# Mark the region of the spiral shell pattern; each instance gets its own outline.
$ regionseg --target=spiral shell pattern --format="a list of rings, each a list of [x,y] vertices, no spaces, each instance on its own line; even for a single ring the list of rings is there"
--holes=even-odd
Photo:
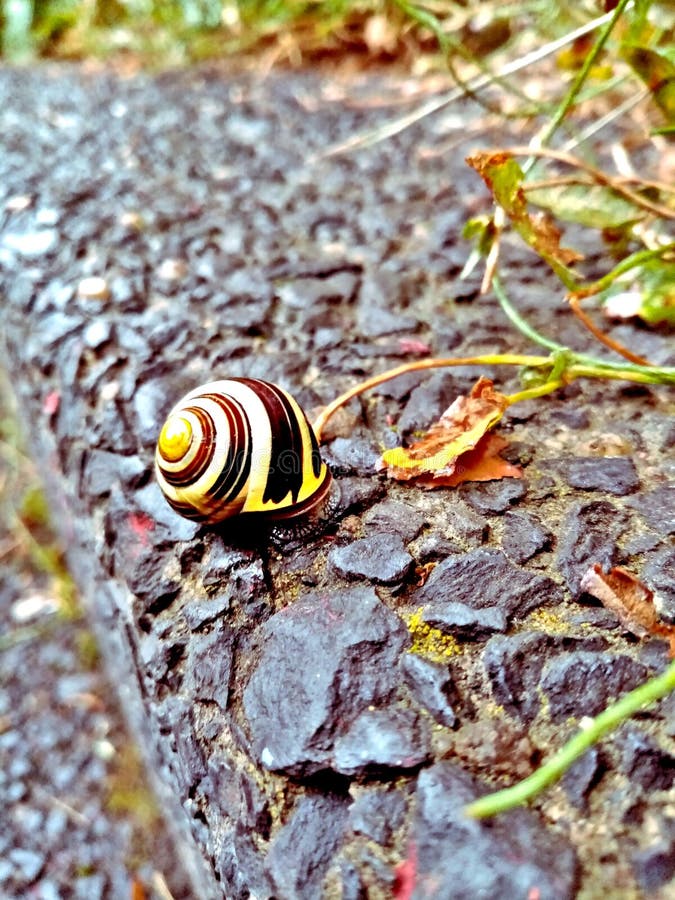
[[[303,410],[291,396],[276,385],[257,379],[233,378],[209,383],[195,389],[182,398],[171,411],[160,433],[155,454],[155,472],[160,487],[171,506],[182,515],[198,522],[215,523],[241,513],[261,513],[272,519],[287,519],[302,515],[318,506],[327,495],[331,482],[330,472],[321,459],[315,434]]]

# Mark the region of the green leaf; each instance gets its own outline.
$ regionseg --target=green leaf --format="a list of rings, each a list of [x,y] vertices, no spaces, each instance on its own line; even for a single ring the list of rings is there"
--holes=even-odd
[[[570,291],[577,288],[577,278],[569,266],[583,258],[574,250],[560,246],[560,231],[550,219],[541,215],[530,215],[528,208],[528,200],[523,189],[524,174],[516,161],[507,151],[485,151],[474,154],[465,161],[479,173],[493,193],[496,203],[504,209],[514,227],[530,247],[547,262]]]
[[[621,48],[621,56],[628,62],[639,77],[643,80],[650,91],[654,100],[660,108],[669,122],[675,121],[675,64],[664,54],[647,47],[631,44],[623,44]]]
[[[608,187],[600,185],[569,184],[571,185],[554,185],[526,191],[528,200],[538,206],[549,209],[558,219],[600,229],[617,228],[645,217],[646,213]]]
[[[611,288],[599,295],[604,302],[606,311],[611,315],[623,318],[637,316],[650,324],[667,324],[675,326],[675,262],[665,262],[661,260],[655,260],[632,272],[630,282],[621,280],[614,283]]]

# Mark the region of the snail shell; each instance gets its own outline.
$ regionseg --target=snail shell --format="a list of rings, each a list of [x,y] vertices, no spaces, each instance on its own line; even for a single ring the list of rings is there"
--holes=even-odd
[[[155,455],[155,472],[160,487],[171,506],[181,515],[198,522],[215,523],[241,513],[261,513],[272,519],[291,519],[316,509],[327,496],[332,481],[330,471],[321,459],[315,434],[303,410],[289,394],[276,385],[258,379],[232,378],[202,385],[184,396],[172,409],[160,432]]]

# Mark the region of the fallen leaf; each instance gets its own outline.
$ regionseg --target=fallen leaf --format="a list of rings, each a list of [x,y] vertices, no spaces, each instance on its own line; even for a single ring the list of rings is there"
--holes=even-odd
[[[654,604],[653,592],[634,574],[622,567],[614,567],[605,575],[600,564],[596,563],[586,571],[581,580],[582,590],[599,599],[604,606],[616,615],[624,629],[638,637],[646,637],[650,635],[661,636],[670,642],[670,657],[675,657],[675,627],[660,620]]]
[[[424,436],[407,448],[401,447],[388,450],[381,457],[378,468],[387,470],[388,477],[398,480],[415,480],[420,486],[430,488],[452,486],[468,481],[496,480],[505,477],[521,477],[522,471],[497,455],[506,444],[504,438],[485,433],[498,422],[508,405],[508,398],[493,389],[493,383],[482,376],[472,389],[470,395],[458,397],[435,424],[431,426]]]

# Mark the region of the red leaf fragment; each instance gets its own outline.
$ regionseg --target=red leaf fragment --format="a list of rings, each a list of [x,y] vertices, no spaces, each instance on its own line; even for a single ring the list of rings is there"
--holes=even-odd
[[[417,867],[417,852],[415,843],[410,843],[407,858],[398,864],[395,868],[395,879],[393,889],[393,896],[394,900],[411,900],[416,883]]]

